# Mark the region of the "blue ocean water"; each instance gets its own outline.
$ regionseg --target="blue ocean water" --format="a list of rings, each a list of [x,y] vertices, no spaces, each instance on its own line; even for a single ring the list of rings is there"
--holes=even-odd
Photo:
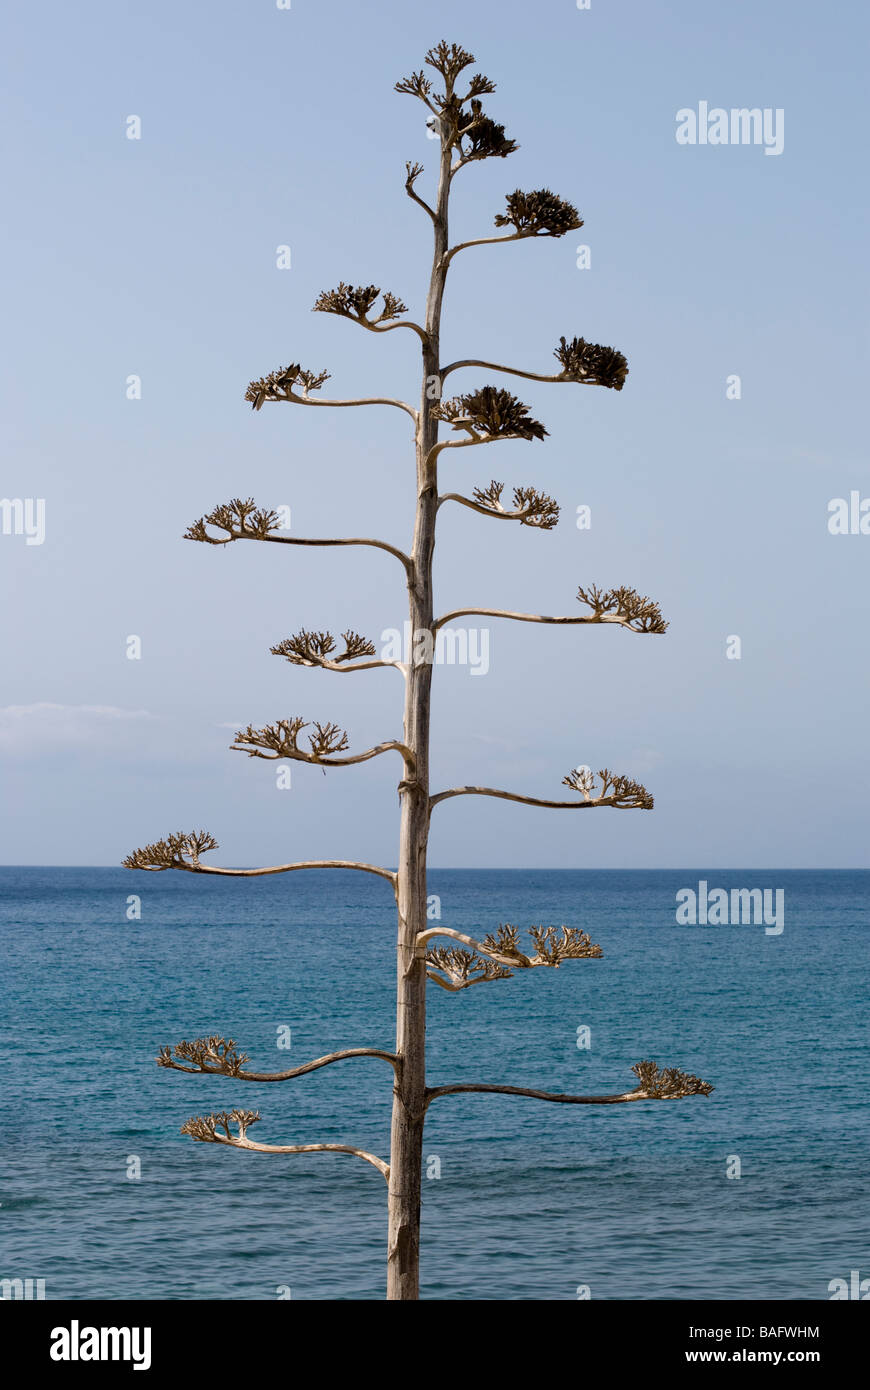
[[[483,933],[500,922],[580,925],[602,944],[604,957],[526,973],[453,995],[431,987],[427,1046],[430,1083],[479,1080],[593,1094],[632,1088],[631,1064],[646,1057],[696,1073],[716,1085],[712,1097],[611,1107],[572,1107],[493,1095],[453,1096],[432,1104],[426,1131],[422,1279],[426,1299],[572,1300],[583,1285],[598,1299],[827,1299],[829,1281],[856,1268],[870,1276],[867,1230],[866,981],[870,872],[677,870],[654,871],[444,870],[430,873],[444,926]],[[386,1188],[374,1168],[340,1155],[265,1156],[194,1143],[178,1131],[187,1116],[240,1106],[262,1111],[255,1137],[267,1143],[348,1142],[387,1156],[392,1073],[378,1060],[351,1060],[282,1084],[257,1084],[158,1070],[153,1060],[159,1045],[214,1032],[234,1037],[258,1070],[280,1070],[341,1047],[392,1047],[395,919],[390,885],[357,873],[321,872],[246,881],[106,869],[0,868],[3,1038],[0,1200],[0,1277],[43,1278],[48,1299],[276,1299],[381,1299],[384,1287]],[[712,887],[784,888],[785,929],[775,936],[759,925],[679,926],[674,895],[703,879]],[[141,920],[126,920],[129,894],[141,895]],[[278,1049],[279,1030],[290,1027],[293,1047]],[[576,1046],[582,1026],[591,1028],[591,1048]]]

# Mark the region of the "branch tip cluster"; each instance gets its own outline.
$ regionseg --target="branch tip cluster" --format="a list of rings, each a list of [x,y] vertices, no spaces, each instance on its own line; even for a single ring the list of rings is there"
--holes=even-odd
[[[218,842],[208,832],[202,831],[173,833],[162,839],[134,851],[122,861],[123,867],[130,869],[141,869],[155,871],[170,869],[190,869],[198,866],[199,856],[203,853],[218,848]]]
[[[307,736],[311,753],[307,753],[298,747],[298,736],[302,729],[310,727],[308,721],[296,716],[256,729],[251,725],[235,734],[232,751],[246,751],[249,756],[270,759],[293,759],[306,762],[316,763],[333,754],[342,753],[349,748],[348,735],[337,725],[330,722],[322,723],[315,721],[310,726],[314,731]]]
[[[325,370],[319,373],[314,373],[303,368],[296,363],[284,368],[280,368],[267,375],[249,384],[244,399],[250,402],[254,410],[259,410],[266,401],[305,401],[311,391],[318,390],[331,375]],[[298,388],[299,394],[294,396],[294,387]]]
[[[660,1069],[656,1062],[645,1060],[633,1065],[632,1070],[639,1079],[639,1084],[631,1094],[641,1093],[644,1097],[652,1099],[675,1099],[697,1094],[707,1096],[715,1089],[712,1085],[691,1074],[685,1073],[676,1068],[668,1068]]]
[[[507,390],[490,385],[448,400],[442,400],[431,407],[431,413],[437,418],[450,424],[455,431],[466,431],[471,443],[484,443],[499,439],[543,440],[548,433],[543,424],[529,416],[528,408]]]
[[[547,236],[558,238],[585,225],[575,206],[545,188],[527,192],[518,189],[506,196],[506,212],[495,215],[494,224],[498,227],[512,226],[520,237]]]
[[[474,487],[472,495],[479,508],[501,517],[518,520],[521,524],[545,530],[553,529],[559,521],[560,506],[552,497],[531,487],[514,487],[513,492],[513,506],[511,510],[504,506],[501,500],[505,485],[494,480],[486,487]]]
[[[336,289],[321,292],[313,307],[313,311],[331,313],[348,318],[366,327],[374,327],[379,324],[397,319],[408,310],[402,300],[388,291],[383,292],[383,307],[375,317],[370,316],[370,312],[381,293],[380,287],[374,285],[354,286],[341,281]]]
[[[428,977],[446,989],[456,992],[477,983],[512,977],[514,970],[541,967],[558,968],[564,960],[602,957],[602,948],[592,942],[588,934],[577,928],[531,926],[528,933],[535,949],[532,954],[524,952],[519,946],[519,928],[510,924],[503,924],[479,942],[445,930],[444,935],[454,934],[474,945],[474,950],[429,946],[425,956]]]
[[[432,114],[431,124],[437,128],[445,148],[456,152],[458,158],[451,171],[451,176],[467,163],[490,157],[507,157],[518,148],[517,142],[506,136],[504,126],[491,119],[484,111],[480,98],[496,92],[495,84],[483,73],[475,73],[470,77],[467,91],[463,95],[455,91],[455,84],[461,72],[475,61],[473,55],[459,45],[442,42],[426,53],[424,62],[436,70],[444,80],[444,92],[436,91],[431,80],[421,68],[395,84],[395,91],[418,97]],[[408,166],[411,185],[420,171],[417,166]],[[416,171],[411,179],[409,170],[413,167]]]
[[[238,1052],[235,1041],[215,1035],[190,1041],[183,1040],[172,1048],[168,1045],[161,1048],[157,1058],[157,1066],[187,1071],[193,1069],[208,1073],[216,1073],[236,1077],[242,1074],[244,1065],[250,1060],[247,1054]],[[189,1062],[190,1066],[178,1065]]]
[[[570,342],[562,335],[559,347],[554,350],[554,355],[562,366],[562,372],[556,380],[561,380],[602,386],[621,391],[628,373],[627,359],[622,352],[611,347],[587,342],[584,338],[575,336]]]
[[[235,1144],[245,1140],[248,1127],[260,1121],[260,1112],[235,1109],[228,1112],[219,1112],[206,1116],[193,1116],[181,1126],[180,1132],[200,1142],[212,1142]],[[237,1125],[238,1133],[233,1135],[229,1127],[233,1123]]]
[[[586,589],[579,587],[577,595],[578,601],[591,608],[594,618],[601,620],[609,618],[621,621],[630,630],[641,633],[662,635],[670,625],[663,618],[659,604],[648,597],[640,595],[634,588],[623,586],[604,590],[595,584]]]
[[[596,792],[594,775],[589,769],[581,768],[573,770],[563,778],[562,784],[581,794],[587,803],[612,806],[621,809],[653,809],[654,799],[642,784],[630,778],[614,774],[605,768],[597,773],[601,783],[600,790]]]
[[[280,519],[277,511],[258,508],[253,498],[243,499],[235,498],[226,504],[219,505],[190,525],[184,535],[184,539],[220,545],[239,539],[264,539],[280,528]],[[224,537],[214,537],[206,530],[209,525],[227,533]]]
[[[311,631],[303,630],[283,640],[270,648],[271,654],[284,657],[293,664],[311,667],[330,667],[377,654],[373,643],[351,629],[340,634],[345,648],[336,654],[336,641],[329,631]]]

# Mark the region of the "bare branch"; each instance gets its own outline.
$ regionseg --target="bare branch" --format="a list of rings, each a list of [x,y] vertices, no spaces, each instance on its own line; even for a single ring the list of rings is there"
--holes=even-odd
[[[239,1053],[233,1040],[215,1036],[180,1042],[173,1048],[164,1046],[156,1059],[158,1066],[188,1073],[203,1073],[221,1075],[260,1083],[284,1081],[303,1075],[335,1062],[358,1057],[372,1057],[387,1061],[397,1070],[400,1064],[397,1054],[370,1048],[343,1049],[283,1072],[273,1073],[259,1073],[242,1070],[249,1059],[247,1054]]]
[[[178,832],[135,851],[122,861],[125,868],[157,872],[172,869],[200,873],[239,877],[263,876],[309,869],[347,869],[370,873],[388,880],[396,888],[397,874],[385,868],[358,861],[335,860],[301,861],[281,865],[243,869],[226,868],[203,864],[199,861],[198,854],[218,847],[217,841],[205,832]]]
[[[445,1095],[465,1093],[493,1093],[527,1097],[559,1103],[578,1104],[614,1104],[653,1099],[679,1099],[694,1095],[710,1096],[715,1087],[694,1076],[672,1068],[660,1070],[655,1062],[643,1061],[631,1067],[641,1083],[632,1091],[616,1095],[586,1096],[547,1092],[531,1088],[498,1085],[465,1083],[426,1088],[426,1108],[432,1101]]]
[[[406,162],[406,170],[405,191],[410,198],[423,208],[433,222],[437,221],[435,212],[425,200],[417,193],[414,185],[418,177],[423,171],[423,166],[416,162]]]
[[[344,400],[311,400],[308,392],[318,389],[329,376],[327,371],[316,374],[303,370],[297,363],[284,368],[280,368],[266,376],[250,383],[245,395],[245,400],[250,401],[253,409],[258,410],[267,402],[291,402],[297,404],[324,407],[343,407],[380,404],[394,406],[409,414],[416,424],[418,416],[416,410],[406,402],[393,398],[379,397]],[[300,388],[301,394],[294,391],[294,387]]]
[[[247,1129],[261,1118],[259,1112],[245,1111],[235,1109],[229,1112],[221,1112],[203,1117],[191,1117],[181,1128],[181,1133],[188,1135],[198,1142],[214,1142],[238,1149],[264,1153],[291,1154],[330,1152],[349,1154],[359,1157],[372,1165],[389,1181],[389,1165],[380,1158],[354,1146],[333,1144],[271,1145],[260,1144],[247,1139]],[[232,1122],[238,1126],[238,1135],[233,1135],[229,1129]]]
[[[558,522],[560,507],[550,496],[530,487],[518,487],[513,489],[513,510],[506,509],[501,501],[504,484],[493,480],[487,488],[475,488],[471,499],[461,494],[447,493],[439,496],[439,508],[444,502],[454,501],[484,515],[507,520],[516,520],[525,525],[545,530],[553,529]]]
[[[388,751],[396,751],[401,754],[407,768],[413,774],[415,763],[414,753],[404,744],[394,740],[386,741],[361,753],[344,758],[332,756],[343,752],[350,746],[347,733],[331,722],[322,723],[315,721],[310,727],[315,731],[307,736],[311,752],[306,753],[298,747],[298,734],[310,725],[300,717],[294,716],[257,729],[250,725],[235,734],[231,750],[247,752],[248,756],[274,760],[288,759],[329,767],[348,766],[367,761]]]

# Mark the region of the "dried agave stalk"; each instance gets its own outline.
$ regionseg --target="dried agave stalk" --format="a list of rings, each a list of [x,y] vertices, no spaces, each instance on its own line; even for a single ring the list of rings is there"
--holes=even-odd
[[[213,1034],[162,1048],[156,1061],[162,1068],[262,1084],[288,1081],[326,1066],[360,1057],[384,1061],[394,1073],[389,1161],[353,1146],[333,1143],[263,1144],[248,1137],[260,1112],[238,1109],[190,1118],[181,1129],[194,1140],[267,1154],[351,1154],[377,1168],[388,1184],[387,1298],[416,1300],[419,1290],[419,1228],[424,1122],[431,1102],[456,1093],[492,1093],[574,1105],[635,1103],[710,1094],[712,1086],[692,1075],[645,1060],[635,1065],[636,1089],[607,1095],[576,1095],[497,1083],[428,1084],[425,1065],[427,979],[454,993],[534,968],[559,968],[567,961],[601,958],[601,948],[577,927],[532,926],[521,946],[519,928],[504,923],[479,939],[448,927],[430,927],[427,920],[427,850],[432,811],[440,803],[462,795],[490,796],[537,807],[573,810],[600,808],[650,810],[654,799],[641,784],[625,776],[576,768],[563,779],[573,799],[557,800],[471,784],[433,792],[428,781],[432,662],[422,657],[400,662],[375,659],[374,645],[350,627],[341,635],[342,649],[330,631],[305,627],[270,649],[294,665],[347,673],[392,665],[402,672],[405,694],[403,735],[351,756],[347,733],[332,722],[308,723],[298,715],[238,732],[232,747],[257,759],[287,759],[327,767],[345,767],[393,750],[401,756],[399,857],[396,869],[357,860],[313,860],[243,869],[218,867],[200,859],[218,843],[207,831],[177,832],[133,852],[124,862],[128,868],[244,877],[325,868],[353,869],[388,881],[398,910],[396,1040],[393,1052],[367,1047],[344,1049],[281,1072],[256,1072],[232,1039]],[[433,252],[427,300],[419,323],[407,317],[406,305],[388,290],[343,282],[320,295],[313,308],[345,318],[373,333],[407,330],[420,340],[421,387],[418,405],[390,396],[332,399],[318,394],[329,375],[292,364],[251,382],[245,396],[256,412],[269,402],[324,409],[382,405],[401,410],[413,422],[416,480],[413,543],[408,553],[381,538],[304,538],[280,533],[279,514],[238,496],[201,517],[187,530],[187,538],[216,546],[246,539],[270,544],[374,547],[399,561],[407,584],[411,630],[435,636],[452,618],[468,614],[561,625],[612,624],[645,636],[667,630],[658,605],[632,588],[580,588],[577,597],[588,613],[556,616],[471,607],[435,616],[433,589],[433,556],[438,509],[451,500],[482,514],[549,532],[559,519],[555,500],[532,486],[515,487],[511,507],[504,506],[502,482],[474,489],[471,495],[437,492],[441,453],[507,440],[542,441],[548,431],[512,393],[492,384],[448,398],[442,388],[451,374],[470,367],[540,382],[572,383],[622,391],[628,371],[625,356],[614,348],[563,335],[555,352],[559,370],[550,374],[469,357],[443,364],[440,353],[442,301],[452,259],[474,247],[562,236],[584,224],[575,206],[547,189],[511,192],[494,222],[500,233],[450,245],[449,202],[456,174],[467,164],[509,156],[518,146],[481,105],[496,87],[482,72],[462,75],[474,62],[471,52],[443,41],[426,53],[423,67],[395,85],[424,104],[438,142],[438,173],[431,203],[418,191],[422,165],[407,162],[404,189],[433,225]],[[450,426],[447,439],[439,436],[441,423]]]

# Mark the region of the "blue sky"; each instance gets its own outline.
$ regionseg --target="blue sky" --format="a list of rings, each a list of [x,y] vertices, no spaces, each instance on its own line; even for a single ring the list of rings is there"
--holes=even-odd
[[[562,239],[470,250],[455,259],[445,300],[444,357],[480,357],[546,372],[561,334],[617,345],[629,358],[624,392],[550,386],[470,371],[452,379],[462,391],[492,380],[517,392],[551,432],[545,444],[510,442],[446,455],[441,487],[465,491],[492,478],[543,488],[564,506],[553,533],[491,522],[459,507],[441,510],[436,577],[441,611],[467,604],[571,614],[578,584],[630,584],[658,599],[672,626],[664,639],[615,631],[491,623],[489,673],[440,666],[435,679],[433,790],[468,781],[551,797],[572,765],[609,766],[644,781],[657,798],[653,814],[602,811],[581,817],[462,797],[435,810],[430,856],[436,865],[647,866],[867,866],[868,654],[866,603],[870,537],[828,534],[829,499],[870,492],[866,439],[866,10],[856,3],[603,3],[350,4],[166,3],[19,6],[8,18],[3,101],[6,183],[3,497],[45,498],[45,543],[0,534],[4,589],[0,702],[5,862],[103,864],[172,829],[206,825],[222,844],[216,862],[250,864],[335,856],[394,863],[398,824],[393,758],[338,772],[294,766],[292,790],[278,791],[272,767],[226,751],[234,727],[296,714],[342,724],[357,750],[401,732],[401,678],[387,670],[341,678],[287,666],[267,648],[301,627],[355,629],[375,639],[405,618],[401,570],[380,551],[196,546],[180,539],[191,520],[235,494],[291,506],[295,535],[373,534],[407,546],[413,505],[413,453],[406,416],[388,409],[325,411],[271,406],[254,415],[242,398],[248,381],[292,360],[331,371],[333,395],[417,394],[419,364],[412,334],[369,335],[339,318],[309,313],[317,293],[343,280],[384,285],[421,314],[430,260],[430,225],[402,191],[405,160],[435,163],[420,104],[391,90],[442,36],[469,47],[498,88],[486,108],[522,146],[511,158],[469,166],[454,185],[454,238],[487,235],[508,191],[548,186],[578,205],[586,226]],[[677,145],[675,114],[698,105],[783,109],[785,149]],[[742,637],[742,660],[726,660],[726,637]],[[142,400],[125,399],[128,375],[142,377]],[[141,116],[142,140],[125,138],[128,115]],[[126,659],[128,635],[142,637],[142,660]],[[588,532],[573,525],[578,505],[593,509]],[[292,269],[276,269],[277,246],[291,246]],[[743,397],[726,400],[726,377],[737,373]],[[591,269],[576,268],[578,243],[591,247]]]

